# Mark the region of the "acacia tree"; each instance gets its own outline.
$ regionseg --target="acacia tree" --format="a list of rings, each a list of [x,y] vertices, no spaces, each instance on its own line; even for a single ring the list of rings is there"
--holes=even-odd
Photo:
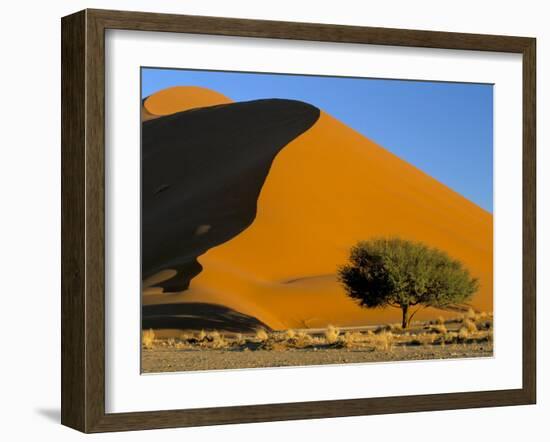
[[[414,315],[420,308],[429,307],[443,308],[453,304],[463,303],[469,300],[478,289],[478,280],[471,277],[468,271],[461,262],[451,258],[444,252],[421,243],[395,238],[380,238],[359,242],[351,249],[350,262],[339,269],[339,279],[349,296],[358,302],[362,307],[373,308],[390,306],[402,309],[402,327],[407,328]],[[411,313],[413,306],[419,307]]]

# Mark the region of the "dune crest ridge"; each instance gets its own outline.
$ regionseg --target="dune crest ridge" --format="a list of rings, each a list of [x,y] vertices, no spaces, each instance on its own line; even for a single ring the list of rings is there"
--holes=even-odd
[[[175,86],[158,91],[146,98],[143,102],[144,113],[146,118],[162,116],[196,108],[232,103],[231,99],[222,94],[210,89],[194,86]]]

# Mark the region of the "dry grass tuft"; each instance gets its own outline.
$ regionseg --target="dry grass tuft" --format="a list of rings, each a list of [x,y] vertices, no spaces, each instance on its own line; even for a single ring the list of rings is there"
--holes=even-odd
[[[216,349],[220,349],[225,348],[229,346],[229,342],[227,341],[223,335],[222,335],[217,331],[212,331],[207,335],[206,340],[211,343],[210,344],[212,348]]]
[[[393,323],[395,324],[390,324],[389,327],[391,332],[398,332],[403,330],[402,325],[403,324],[397,323]]]
[[[390,325],[380,325],[374,329],[374,333],[377,334],[383,333],[384,332],[391,331],[391,329]]]
[[[309,334],[304,331],[299,331],[296,335],[295,339],[296,341],[296,346],[299,347],[305,347],[311,344],[312,342],[312,338]]]
[[[206,339],[207,335],[204,329],[200,331],[197,336],[198,341],[202,342],[203,341]]]
[[[182,341],[187,342],[191,339],[193,339],[193,336],[187,333],[182,333],[181,335],[180,333],[179,340]]]
[[[469,339],[470,337],[470,331],[465,327],[461,327],[458,333],[458,336],[459,340],[463,341]]]
[[[238,345],[243,345],[247,342],[246,341],[243,336],[242,333],[237,333],[234,338],[234,342]]]
[[[377,334],[373,336],[375,346],[380,349],[387,351],[392,351],[393,347],[394,337],[393,332],[389,331],[388,332],[384,332]]]
[[[432,331],[434,331],[439,334],[445,334],[447,333],[447,329],[445,325],[443,324],[436,324],[438,325],[433,325],[431,328]]]
[[[285,333],[285,339],[288,340],[294,340],[296,337],[296,332],[292,329],[287,329]]]
[[[150,329],[142,332],[142,343],[145,348],[149,349],[153,348],[153,346],[155,339],[155,334],[153,330],[154,329]]]
[[[329,325],[325,331],[324,333],[325,339],[328,344],[333,344],[337,342],[340,334],[340,330],[336,327],[332,325]]]
[[[263,328],[259,328],[256,332],[256,339],[260,342],[264,342],[268,340],[269,336],[267,332]]]
[[[464,318],[462,322],[464,328],[466,328],[468,332],[473,333],[477,332],[478,331],[477,327],[475,323],[472,319],[466,318]]]
[[[348,331],[339,337],[339,342],[343,348],[351,348],[361,340],[362,336],[360,332],[352,332]]]
[[[470,307],[466,313],[465,312],[463,320],[468,319],[472,321],[475,321],[477,315],[473,308]]]
[[[433,342],[434,345],[439,345],[443,347],[444,347],[448,344],[452,344],[456,342],[457,338],[457,333],[453,332],[447,332],[443,334],[442,334],[435,340]]]
[[[484,320],[477,324],[478,328],[480,328],[483,330],[491,330],[493,327],[493,322],[490,320]]]

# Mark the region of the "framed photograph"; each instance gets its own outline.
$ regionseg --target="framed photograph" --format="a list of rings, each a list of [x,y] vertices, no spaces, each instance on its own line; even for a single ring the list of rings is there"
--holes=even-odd
[[[62,18],[62,423],[84,432],[97,432],[530,404],[536,401],[535,288],[535,143],[535,42],[534,38],[98,10],[87,10]]]

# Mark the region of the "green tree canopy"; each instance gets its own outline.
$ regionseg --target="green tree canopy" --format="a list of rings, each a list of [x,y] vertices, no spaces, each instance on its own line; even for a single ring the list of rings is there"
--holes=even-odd
[[[359,242],[351,249],[350,262],[339,269],[339,277],[348,295],[364,307],[371,308],[392,306],[401,309],[403,314],[402,321],[403,328],[407,328],[411,320],[410,309],[415,306],[443,308],[453,304],[463,303],[469,300],[478,289],[478,280],[472,277],[460,261],[451,258],[444,252],[421,243],[395,238],[380,238]]]

